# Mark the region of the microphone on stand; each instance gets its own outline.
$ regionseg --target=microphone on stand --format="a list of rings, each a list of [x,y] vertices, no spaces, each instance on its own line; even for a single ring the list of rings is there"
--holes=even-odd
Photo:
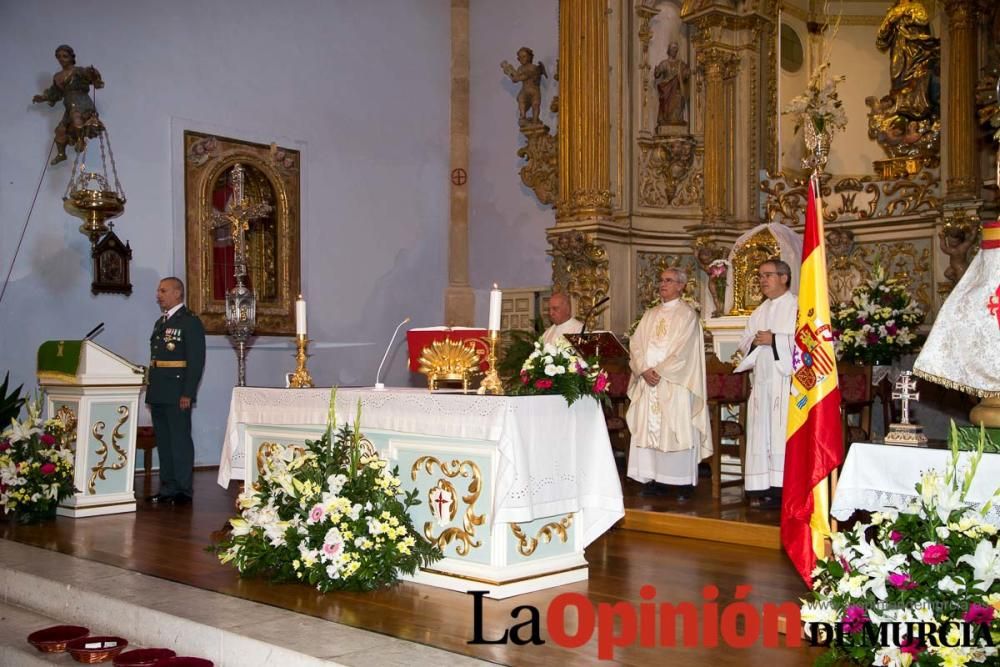
[[[101,322],[86,334],[83,338],[83,340],[89,340],[98,335],[102,332],[105,323]]]
[[[581,336],[585,334],[590,319],[599,307],[606,303],[610,300],[610,296],[605,296],[591,307],[584,319],[584,323],[580,333]]]
[[[403,325],[409,322],[411,318],[407,316],[397,326],[395,330],[384,354],[376,375],[376,381],[374,387],[374,391],[383,391],[386,389],[385,384],[379,381],[379,378],[384,364],[398,332]]]

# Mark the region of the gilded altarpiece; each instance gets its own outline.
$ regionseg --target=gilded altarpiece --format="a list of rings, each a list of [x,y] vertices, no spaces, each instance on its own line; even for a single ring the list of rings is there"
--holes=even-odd
[[[193,132],[184,131],[187,305],[201,317],[208,334],[226,334],[225,295],[235,284],[234,269],[235,258],[231,227],[218,221],[232,199],[229,174],[235,164],[242,164],[245,176],[244,196],[254,203],[267,204],[272,210],[267,216],[251,220],[247,229],[248,283],[257,295],[257,335],[291,335],[295,333],[294,302],[300,291],[300,181],[301,159],[299,151]]]

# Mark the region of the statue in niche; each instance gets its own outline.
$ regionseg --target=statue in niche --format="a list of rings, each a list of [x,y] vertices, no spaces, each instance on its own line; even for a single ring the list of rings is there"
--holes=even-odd
[[[882,21],[876,37],[877,49],[889,52],[891,85],[889,94],[880,98],[870,97],[865,100],[869,108],[869,136],[877,140],[891,157],[898,157],[937,154],[940,130],[939,107],[939,82],[940,40],[931,34],[929,15],[925,8],[915,0],[897,0]]]
[[[939,235],[941,251],[949,257],[949,265],[944,272],[945,277],[956,285],[969,265],[968,254],[977,238],[977,233],[963,225],[945,225]]]
[[[519,121],[520,125],[540,124],[539,116],[541,103],[541,78],[548,75],[542,62],[533,63],[533,50],[527,47],[521,47],[517,52],[517,59],[520,65],[516,70],[506,59],[501,64],[501,69],[514,83],[521,83],[521,89],[517,96],[519,115]],[[527,116],[530,109],[531,117]]]
[[[664,127],[672,125],[685,125],[684,117],[688,102],[689,90],[690,70],[688,64],[678,58],[679,46],[677,42],[672,42],[668,47],[667,58],[661,61],[654,69],[654,78],[659,101],[657,120],[658,127]]]
[[[50,164],[54,165],[67,159],[66,146],[71,143],[78,154],[85,149],[86,140],[97,137],[103,128],[93,101],[90,96],[90,87],[103,88],[104,83],[98,70],[92,66],[84,67],[77,67],[75,52],[70,46],[64,44],[56,47],[55,56],[62,69],[53,76],[53,84],[40,94],[33,96],[33,103],[47,102],[52,107],[57,101],[62,100],[65,108],[64,115],[55,129],[55,143],[58,151]]]

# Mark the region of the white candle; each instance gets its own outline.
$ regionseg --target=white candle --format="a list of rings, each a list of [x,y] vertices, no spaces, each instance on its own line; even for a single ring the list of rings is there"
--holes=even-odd
[[[495,282],[490,293],[489,326],[489,331],[499,331],[500,329],[502,302],[502,292],[498,288]]]
[[[301,294],[300,294],[295,304],[296,324],[296,334],[300,336],[304,336],[307,334],[306,303]]]

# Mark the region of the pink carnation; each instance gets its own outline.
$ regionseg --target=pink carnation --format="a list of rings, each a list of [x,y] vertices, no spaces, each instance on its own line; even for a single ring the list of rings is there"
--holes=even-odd
[[[609,382],[607,374],[601,371],[598,375],[595,381],[594,387],[594,391],[598,393],[604,392],[607,389]]]
[[[552,380],[546,379],[537,379],[534,384],[537,389],[547,389],[552,388],[553,384]]]
[[[922,562],[929,565],[934,565],[942,563],[948,560],[950,550],[948,546],[937,544],[933,544],[926,547],[922,555]]]
[[[49,462],[46,463],[41,465],[39,469],[42,475],[50,475],[56,472],[56,464]]]
[[[43,444],[50,447],[56,443],[56,438],[50,434],[46,433],[40,436],[40,439]]]
[[[995,611],[992,606],[986,606],[973,603],[962,619],[968,623],[989,625],[994,621]]]
[[[917,587],[917,583],[911,580],[910,575],[907,573],[893,572],[888,577],[888,582],[894,587],[898,589],[907,590],[912,589]]]
[[[893,529],[890,534],[890,540],[894,543],[899,543],[904,538],[903,534]]]

